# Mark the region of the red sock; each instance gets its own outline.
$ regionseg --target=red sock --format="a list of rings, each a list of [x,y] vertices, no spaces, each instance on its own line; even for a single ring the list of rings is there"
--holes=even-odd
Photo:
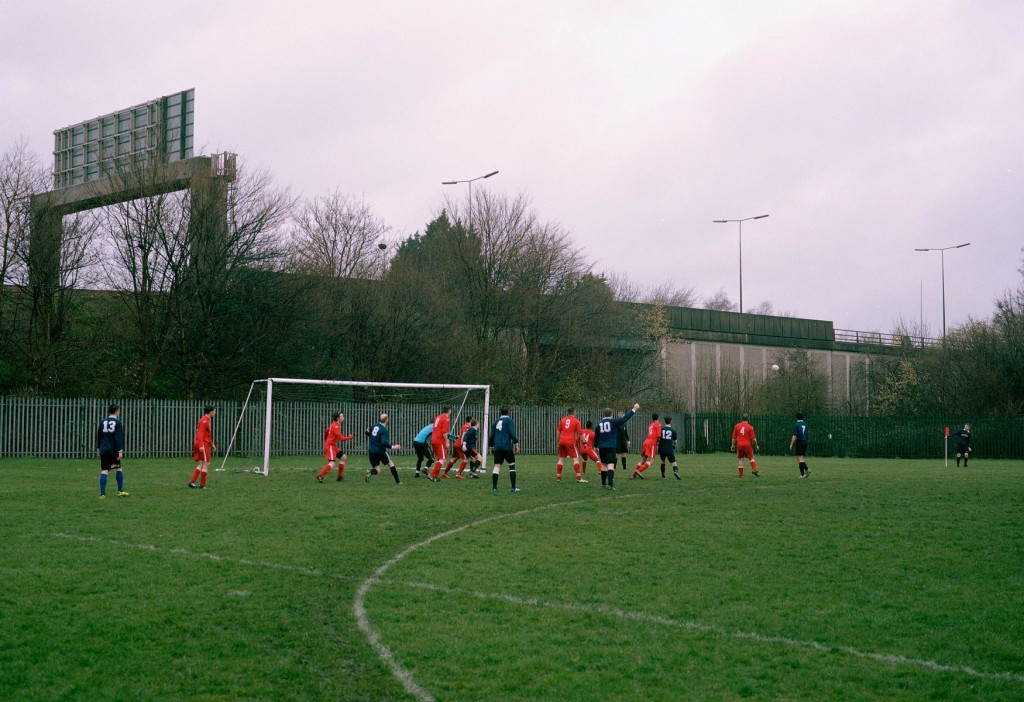
[[[430,476],[435,479],[438,479],[440,475],[442,465],[441,461],[437,461],[431,471]]]
[[[454,464],[456,459],[452,458],[447,463],[444,467],[444,472],[447,473]]]
[[[739,476],[742,477],[744,473],[742,465],[738,467],[739,472]]]
[[[751,460],[750,462],[751,472],[756,471],[756,462],[755,460]]]
[[[578,464],[574,464],[574,469],[576,476],[577,480],[581,479],[582,475]]]
[[[582,465],[582,474],[585,475],[587,466],[586,462],[585,461]]]
[[[647,470],[650,466],[650,462],[648,461],[638,466],[636,470],[641,473]]]
[[[193,483],[195,483],[197,479],[198,479],[201,472],[202,471],[198,468],[197,467],[194,471],[191,481]]]
[[[462,474],[467,464],[467,463],[466,459],[462,460],[457,470],[457,474]]]
[[[206,471],[202,471],[201,476],[200,487],[205,487],[207,481],[207,477],[208,473]]]
[[[326,475],[330,472],[331,468],[331,464],[327,463],[324,467],[319,473],[317,477],[322,479]]]
[[[345,464],[343,462],[339,462],[338,469],[338,476],[339,478],[343,476],[345,468]]]
[[[560,479],[562,475],[563,465],[561,464],[556,464],[556,475],[558,479]]]

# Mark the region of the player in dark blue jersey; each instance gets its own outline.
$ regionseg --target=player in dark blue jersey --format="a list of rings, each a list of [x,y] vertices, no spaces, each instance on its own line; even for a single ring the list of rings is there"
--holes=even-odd
[[[380,473],[379,465],[386,464],[389,468],[396,484],[401,484],[397,469],[388,452],[392,448],[396,450],[401,448],[400,444],[391,444],[388,430],[389,418],[385,412],[379,415],[379,421],[366,430],[368,438],[368,450],[371,467],[365,474],[365,481],[369,481],[370,477]]]
[[[806,463],[805,458],[809,437],[809,431],[801,413],[795,413],[796,420],[793,426],[790,445],[790,450],[794,450],[797,458],[800,478],[806,478],[810,471]]]
[[[968,461],[971,451],[972,432],[969,423],[965,423],[962,429],[958,429],[949,435],[956,437],[956,464],[959,468],[961,458],[963,458],[963,465],[966,469],[968,465]]]
[[[124,490],[124,480],[122,463],[124,452],[124,435],[120,409],[118,405],[113,404],[108,407],[108,417],[101,421],[98,427],[96,437],[96,448],[100,458],[101,466],[99,485],[100,493],[100,499],[105,499],[105,493],[109,469],[116,469],[116,478],[118,489],[117,496],[126,497],[130,494]]]
[[[482,463],[482,459],[478,450],[477,446],[479,439],[478,420],[470,417],[468,419],[469,426],[463,434],[461,438],[461,451],[463,455],[462,459],[455,476],[458,479],[464,479],[463,473],[468,463],[470,469],[470,474],[472,478],[479,478],[478,471]]]
[[[614,473],[617,463],[617,450],[621,427],[632,418],[639,408],[639,404],[635,403],[632,409],[624,413],[620,412],[620,416],[612,419],[612,409],[607,407],[604,411],[604,416],[597,424],[597,431],[596,433],[602,486],[614,491]]]
[[[499,411],[499,417],[493,425],[490,436],[490,441],[494,458],[494,466],[492,472],[492,493],[496,494],[500,468],[504,462],[508,460],[511,492],[516,493],[521,491],[516,485],[516,468],[515,455],[519,450],[519,442],[515,429],[515,423],[509,416],[509,409],[503,406]]]
[[[678,470],[678,465],[675,454],[675,451],[678,434],[675,428],[671,426],[672,417],[665,416],[658,443],[658,452],[661,462],[660,466],[662,479],[666,478],[666,461],[670,462],[673,470],[673,475],[677,480],[681,480]]]

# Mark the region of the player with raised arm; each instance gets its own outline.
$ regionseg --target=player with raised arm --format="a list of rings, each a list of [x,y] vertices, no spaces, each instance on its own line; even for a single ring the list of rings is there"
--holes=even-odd
[[[581,459],[581,472],[585,478],[588,458],[593,460],[601,472],[601,463],[599,457],[595,451],[595,434],[592,421],[587,420],[584,428],[580,434],[579,446]]]
[[[675,455],[675,451],[678,434],[675,428],[671,426],[672,417],[665,416],[658,444],[658,454],[661,461],[660,467],[662,480],[666,478],[666,461],[670,462],[673,470],[673,475],[677,480],[681,480],[678,470],[678,464]]]
[[[123,424],[121,420],[121,411],[118,405],[113,404],[108,407],[108,417],[101,421],[97,429],[96,440],[96,448],[100,458],[101,468],[99,482],[100,499],[105,499],[105,493],[109,469],[115,469],[119,497],[126,497],[130,494],[124,490],[124,481],[122,461],[124,454],[124,439]]]
[[[803,414],[798,412],[795,416],[796,420],[793,427],[789,449],[794,450],[798,463],[798,467],[800,474],[800,478],[806,478],[810,471],[806,463],[805,456],[808,444],[809,432],[807,425],[804,421]]]
[[[479,440],[478,421],[473,418],[469,418],[468,428],[462,433],[461,444],[461,449],[463,454],[463,458],[459,466],[455,477],[458,479],[464,479],[463,472],[468,463],[470,467],[470,474],[472,478],[479,478],[477,471],[482,461],[477,445]]]
[[[599,470],[601,474],[602,486],[614,491],[614,474],[617,463],[617,452],[619,445],[620,430],[634,415],[639,408],[639,404],[635,403],[632,409],[626,412],[620,412],[618,417],[612,418],[612,409],[607,407],[604,411],[604,416],[598,423],[596,432],[599,457]]]
[[[972,437],[971,426],[969,423],[965,423],[962,429],[951,432],[950,436],[956,437],[955,457],[957,467],[959,467],[961,458],[963,459],[963,467],[967,468],[970,455],[972,449],[971,445]]]
[[[949,436],[956,436],[956,468],[959,468],[959,459],[964,458],[964,468],[967,468],[967,464],[968,460],[971,456],[971,425],[965,424],[963,429],[958,429],[954,432],[950,432]]]
[[[431,448],[435,458],[435,463],[427,478],[436,483],[440,478],[442,467],[448,459],[449,449],[449,442],[448,433],[450,429],[450,419],[452,408],[447,405],[434,420],[431,438]]]
[[[575,410],[570,408],[567,413],[559,422],[557,426],[558,434],[558,459],[556,465],[556,480],[561,482],[564,458],[568,457],[572,458],[577,483],[587,482],[582,476],[580,468],[578,442],[582,427],[575,415]]]
[[[424,474],[428,471],[434,461],[433,455],[430,449],[430,440],[433,430],[433,421],[424,426],[414,438],[413,445],[416,455],[417,461],[416,465],[415,478],[419,478],[422,466]]]
[[[658,419],[659,415],[656,413],[652,413],[652,421],[649,427],[648,432],[641,449],[641,460],[634,469],[631,479],[644,479],[642,473],[648,469],[653,461],[656,453],[661,433],[662,426]]]
[[[342,451],[340,444],[353,439],[353,435],[344,435],[341,430],[341,425],[345,419],[343,413],[338,412],[332,417],[332,421],[325,432],[324,443],[324,451],[326,464],[316,477],[317,481],[322,484],[324,477],[336,467],[338,471],[336,481],[343,480],[345,465],[347,454]]]
[[[209,466],[216,448],[213,442],[212,431],[212,419],[217,413],[215,406],[209,405],[204,408],[204,413],[197,425],[193,445],[193,459],[197,464],[188,487],[194,489],[205,489],[208,475]],[[197,478],[200,482],[197,486]]]
[[[497,487],[501,465],[507,461],[509,465],[509,475],[512,493],[522,492],[516,485],[517,478],[515,454],[519,452],[519,441],[516,434],[514,421],[510,418],[508,408],[502,407],[499,411],[499,417],[495,422],[490,433],[490,441],[494,458],[494,464],[492,472],[492,493],[497,494]]]
[[[368,451],[371,468],[366,471],[364,480],[368,482],[370,477],[380,473],[379,465],[386,464],[389,468],[396,484],[401,484],[397,469],[388,452],[392,448],[396,450],[401,448],[400,444],[391,444],[388,430],[389,418],[386,413],[381,413],[378,422],[371,426],[366,432],[369,438]]]
[[[735,425],[732,433],[731,450],[737,454],[739,477],[743,478],[743,460],[748,459],[752,475],[759,477],[753,452],[755,449],[759,450],[754,429],[748,421],[749,415],[743,412],[740,422]]]

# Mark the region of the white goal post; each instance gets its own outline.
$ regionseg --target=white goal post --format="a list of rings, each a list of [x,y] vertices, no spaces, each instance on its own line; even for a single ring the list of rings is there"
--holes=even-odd
[[[253,381],[237,418],[219,470],[226,470],[230,456],[257,458],[262,465],[249,465],[245,470],[269,476],[271,457],[289,455],[322,455],[323,433],[335,412],[344,412],[346,419],[342,433],[354,434],[353,447],[348,453],[358,454],[357,443],[363,439],[363,429],[376,421],[381,412],[389,413],[392,442],[402,444],[401,454],[411,453],[413,436],[427,423],[432,422],[444,406],[452,407],[451,432],[457,432],[466,411],[480,418],[480,453],[485,456],[489,440],[490,385],[396,383],[288,378],[268,378]]]

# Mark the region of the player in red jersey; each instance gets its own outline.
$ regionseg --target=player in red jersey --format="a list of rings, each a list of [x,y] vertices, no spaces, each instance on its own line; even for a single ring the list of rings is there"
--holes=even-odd
[[[188,486],[193,489],[206,487],[209,466],[216,448],[213,442],[212,433],[212,419],[217,413],[216,407],[207,405],[204,409],[204,413],[198,423],[193,444],[193,459],[197,464]],[[197,486],[197,478],[200,482]]]
[[[463,450],[463,438],[466,432],[471,426],[472,417],[467,416],[464,423],[460,429],[456,438],[451,448],[451,455],[444,467],[443,472],[443,477],[448,478],[450,469],[457,461],[461,460],[463,468],[467,462],[466,455]],[[460,467],[456,474],[461,474],[462,468]]]
[[[442,411],[434,420],[434,427],[431,436],[431,446],[435,459],[435,463],[427,479],[435,482],[439,480],[442,468],[449,456],[449,441],[448,434],[450,426],[451,407],[444,407]]]
[[[464,456],[459,466],[456,476],[457,479],[464,479],[463,472],[468,463],[470,467],[470,474],[472,478],[480,478],[477,472],[482,463],[483,458],[477,448],[477,444],[479,440],[478,421],[470,416],[467,424],[459,439],[460,447]]]
[[[593,422],[588,420],[580,434],[579,447],[582,460],[581,464],[581,472],[585,478],[588,458],[592,460],[599,466],[599,471],[602,470],[600,460],[594,448],[594,443],[595,433],[593,430]]]
[[[556,480],[561,482],[564,458],[572,457],[577,482],[587,482],[582,476],[580,468],[578,442],[583,427],[575,416],[575,410],[570,408],[566,416],[559,420],[558,427],[559,436],[558,441],[558,460],[556,466]]]
[[[651,422],[641,450],[641,458],[634,470],[631,479],[644,479],[642,473],[649,468],[657,451],[658,442],[661,434],[661,425],[658,420],[660,415],[653,413]]]
[[[755,449],[759,450],[754,429],[748,421],[749,415],[743,412],[740,422],[735,425],[732,434],[731,450],[735,451],[737,456],[739,477],[743,478],[743,459],[747,458],[752,473],[755,477],[759,477],[753,452]]]
[[[347,456],[340,447],[340,443],[354,439],[352,435],[342,435],[341,426],[345,419],[343,413],[339,412],[333,416],[332,421],[325,433],[324,444],[324,451],[326,464],[317,476],[317,481],[323,484],[323,479],[337,465],[338,471],[336,481],[341,481],[343,478]]]

